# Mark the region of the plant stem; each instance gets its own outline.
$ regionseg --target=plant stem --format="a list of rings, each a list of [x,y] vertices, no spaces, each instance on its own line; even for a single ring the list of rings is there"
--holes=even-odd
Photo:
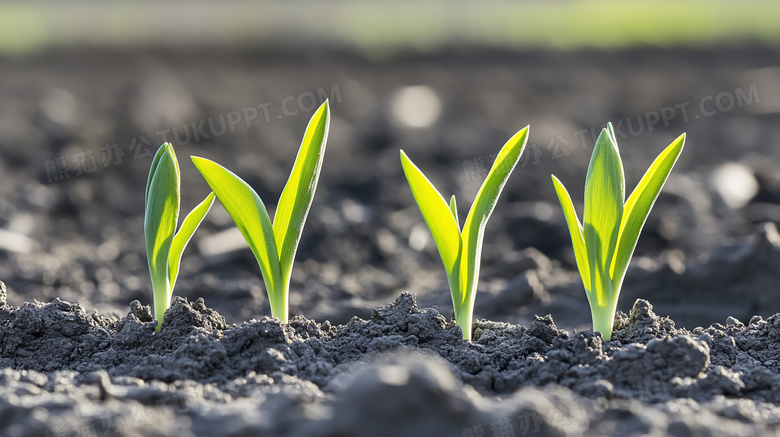
[[[594,331],[600,332],[604,340],[611,340],[611,338],[613,327],[617,301],[612,302],[608,302],[606,306],[601,306],[594,304],[591,305],[592,321]]]
[[[171,291],[168,287],[167,280],[163,283],[153,283],[153,296],[155,320],[158,322],[155,328],[156,332],[160,332],[164,317],[164,315],[170,305],[171,295]]]
[[[289,284],[289,278],[284,286],[273,292],[268,292],[271,309],[272,317],[278,318],[283,323],[288,323],[288,306]]]
[[[461,309],[456,316],[456,321],[457,325],[461,327],[463,335],[463,340],[471,340],[472,328],[472,322],[473,306],[464,305]]]

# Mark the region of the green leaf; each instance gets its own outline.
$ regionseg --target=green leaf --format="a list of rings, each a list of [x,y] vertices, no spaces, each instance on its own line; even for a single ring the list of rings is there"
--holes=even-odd
[[[450,209],[444,199],[432,184],[401,149],[400,153],[403,169],[416,202],[432,234],[446,271],[451,276],[457,269],[457,264],[461,248],[461,239],[457,224]]]
[[[617,146],[617,141],[612,123],[610,122],[608,122],[606,127],[609,135],[613,143]]]
[[[586,177],[583,236],[588,253],[588,264],[590,268],[591,291],[599,305],[605,305],[609,300],[613,290],[608,271],[617,241],[619,225],[623,211],[624,193],[624,180],[622,162],[616,145],[609,134],[607,129],[603,129],[596,143]]]
[[[255,191],[243,180],[222,166],[208,159],[192,156],[192,160],[235,223],[247,242],[256,258],[269,294],[269,299],[281,299],[276,296],[280,278],[280,265],[271,222],[266,209],[262,201]]]
[[[154,174],[157,167],[161,158],[168,150],[169,143],[164,143],[158,150],[155,155],[152,162],[148,176],[145,191],[145,196],[144,200],[146,205],[148,203],[148,199]]]
[[[154,164],[153,171],[146,200],[144,227],[146,248],[150,267],[150,273],[154,280],[159,277],[167,278],[168,254],[178,218],[179,206],[179,191],[178,176],[173,156],[166,150]]]
[[[458,226],[458,230],[460,233],[459,225],[457,209],[457,205],[455,195],[452,195],[450,201],[449,206],[456,224]]]
[[[167,142],[158,151],[151,166],[145,196],[144,234],[147,257],[154,297],[155,318],[159,322],[156,328],[159,332],[164,312],[169,306],[171,289],[168,279],[168,257],[178,219],[180,198],[178,165],[172,147]]]
[[[462,233],[463,246],[461,258],[460,289],[464,290],[461,303],[467,306],[473,306],[473,298],[478,281],[484,232],[486,224],[496,205],[499,196],[507,180],[522,154],[527,141],[529,127],[526,126],[507,141],[497,156],[493,165],[478,193],[466,219]]]
[[[189,213],[185,218],[179,230],[173,238],[168,257],[169,269],[170,292],[172,293],[177,279],[182,254],[188,243],[204,218],[211,208],[216,197],[213,191]]]
[[[614,285],[619,290],[636,246],[641,231],[652,208],[672,169],[684,148],[685,134],[683,134],[675,140],[658,156],[642,178],[626,202],[624,207],[622,219],[620,224],[615,256],[612,261],[610,272]]]
[[[571,237],[573,247],[577,266],[585,289],[589,294],[591,285],[590,278],[590,272],[588,262],[588,254],[585,244],[583,234],[583,229],[578,217],[570,196],[568,192],[560,181],[552,174],[552,179],[557,196],[562,207]]]
[[[310,121],[303,138],[293,169],[282,193],[275,215],[273,226],[276,245],[279,252],[280,268],[285,278],[289,276],[304,224],[313,200],[324,156],[330,120],[328,103],[326,100],[316,112]]]
[[[623,201],[625,192],[623,170],[614,130],[610,122],[602,131],[594,148],[586,180],[585,195],[584,226],[580,224],[568,192],[556,177],[552,177],[570,232],[577,262],[591,309],[594,331],[601,332],[605,340],[611,339],[617,303],[624,276],[643,226],[653,205],[684,146],[685,134],[681,135],[657,157],[627,201]]]

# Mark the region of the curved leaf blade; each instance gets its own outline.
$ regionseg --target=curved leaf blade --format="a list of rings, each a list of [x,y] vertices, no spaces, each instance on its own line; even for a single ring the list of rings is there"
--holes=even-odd
[[[159,149],[151,166],[145,196],[144,235],[148,265],[152,284],[155,318],[158,322],[156,330],[160,330],[164,313],[169,306],[171,289],[169,280],[168,259],[173,237],[178,219],[180,196],[180,188],[178,168],[172,148],[167,142]]]
[[[524,150],[528,137],[529,126],[526,126],[510,138],[501,149],[494,162],[473,203],[465,222],[462,233],[463,246],[461,258],[460,289],[464,290],[461,303],[471,302],[477,285],[480,267],[483,237],[486,224],[495,207],[501,192]]]
[[[191,159],[229,214],[244,237],[255,256],[262,273],[267,290],[271,299],[276,298],[280,276],[280,265],[271,222],[266,209],[262,201],[255,191],[246,182],[230,171],[213,161],[192,155]]]
[[[300,240],[304,224],[313,200],[323,160],[328,135],[330,118],[328,102],[326,101],[320,106],[311,119],[306,130],[291,173],[280,197],[273,224],[273,228],[281,271],[285,277],[289,276],[298,244]]]
[[[450,201],[449,206],[456,224],[457,227],[458,225],[458,230],[460,233],[459,225],[457,209],[457,205],[455,195],[452,195]]]
[[[620,225],[615,257],[614,257],[609,271],[616,289],[620,289],[626,271],[632,257],[642,229],[651,210],[671,171],[678,159],[684,147],[686,135],[682,134],[676,139],[656,158],[625,203],[623,214]]]
[[[179,181],[173,156],[166,149],[154,164],[146,200],[144,228],[147,257],[153,281],[157,278],[167,278],[168,270],[168,255],[178,218],[179,206]]]
[[[168,256],[170,291],[172,294],[177,278],[182,254],[193,235],[213,205],[215,198],[214,192],[212,192],[189,213],[184,219],[178,232],[174,235]]]
[[[606,128],[611,139],[614,144],[617,145],[617,141],[613,126],[611,122],[607,123],[607,124]]]
[[[591,282],[590,279],[590,272],[588,262],[588,256],[583,235],[583,228],[578,217],[569,193],[559,179],[552,175],[552,179],[555,190],[563,211],[565,219],[567,223],[570,234],[576,262],[585,290],[590,293]]]
[[[607,276],[618,235],[619,225],[623,211],[624,193],[624,179],[622,162],[616,145],[605,127],[597,139],[586,176],[583,221],[583,235],[588,254],[588,265],[590,269],[591,290],[599,305],[605,305],[610,299],[612,292],[611,279]]]
[[[446,271],[449,276],[457,269],[457,263],[461,248],[461,239],[457,224],[447,203],[433,185],[408,157],[402,149],[400,153],[402,167],[416,202],[433,237]]]
[[[158,150],[153,158],[153,161],[151,165],[147,180],[145,191],[145,196],[144,200],[146,205],[148,202],[149,193],[151,188],[153,178],[155,174],[155,171],[163,154],[165,154],[168,149],[168,143],[164,143]]]

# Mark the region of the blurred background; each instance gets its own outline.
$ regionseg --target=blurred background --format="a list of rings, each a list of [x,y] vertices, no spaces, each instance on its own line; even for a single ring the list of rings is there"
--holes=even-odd
[[[609,120],[614,123],[630,191],[658,153],[681,133],[688,132],[686,148],[649,218],[624,287],[619,309],[628,312],[636,298],[646,298],[662,313],[689,327],[780,312],[779,273],[780,171],[780,3],[758,1],[572,1],[371,1],[317,1],[0,2],[0,279],[9,286],[9,304],[58,298],[124,316],[132,299],[153,303],[143,241],[143,192],[152,155],[165,140],[174,143],[182,168],[182,211],[188,211],[208,194],[208,188],[187,157],[197,155],[215,159],[255,187],[272,214],[291,168],[308,119],[326,97],[332,106],[331,130],[318,191],[298,250],[291,288],[291,313],[338,323],[370,315],[370,307],[390,302],[404,289],[418,294],[420,304],[451,314],[450,296],[441,262],[401,170],[398,153],[402,147],[446,197],[456,194],[462,221],[498,150],[511,135],[530,123],[530,141],[488,224],[475,317],[526,323],[536,314],[552,314],[560,327],[587,329],[590,315],[550,176],[554,172],[571,192],[580,214],[586,168],[597,133]],[[185,252],[175,295],[199,297],[233,323],[270,314],[258,265],[225,211],[217,203]]]

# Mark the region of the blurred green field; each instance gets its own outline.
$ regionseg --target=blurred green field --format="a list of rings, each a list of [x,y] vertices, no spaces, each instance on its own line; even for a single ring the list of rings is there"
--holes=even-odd
[[[75,1],[0,3],[0,55],[23,55],[65,47],[89,47],[113,49],[210,47],[220,49],[262,48],[279,50],[322,47],[355,50],[369,57],[380,58],[400,52],[426,52],[447,49],[495,48],[500,49],[616,49],[640,46],[659,47],[681,46],[702,47],[746,45],[780,46],[780,2],[750,0],[737,2],[720,0],[674,1],[670,0],[608,1],[504,1],[470,2],[434,0],[430,1],[339,0],[335,1],[232,1],[226,2],[184,1],[140,2],[133,1],[103,2],[79,0]]]

